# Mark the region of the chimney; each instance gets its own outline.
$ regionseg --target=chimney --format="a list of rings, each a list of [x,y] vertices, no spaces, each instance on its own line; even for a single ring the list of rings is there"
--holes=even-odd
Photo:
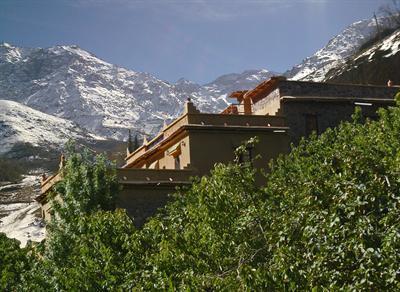
[[[195,106],[192,102],[190,98],[188,98],[184,106],[184,114],[195,114],[200,113],[200,112]]]
[[[246,115],[251,115],[252,113],[251,98],[249,98],[245,96],[243,101],[244,113]]]

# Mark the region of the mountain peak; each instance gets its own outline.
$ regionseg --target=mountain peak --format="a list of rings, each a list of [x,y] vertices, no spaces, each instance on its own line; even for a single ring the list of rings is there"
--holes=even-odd
[[[16,48],[14,47],[9,43],[5,42],[1,42],[3,43],[0,43],[0,47],[3,47],[11,49],[12,48]]]
[[[30,51],[29,49],[19,48],[14,46],[9,43],[5,42],[4,42],[0,44],[0,63],[5,62],[5,63],[16,62],[24,58],[25,55]]]
[[[219,77],[210,83],[206,84],[206,86],[218,87],[222,86],[226,86],[230,87],[232,91],[247,89],[253,88],[252,86],[261,82],[275,75],[279,75],[279,73],[273,72],[266,69],[253,69],[251,70],[246,70],[241,73],[232,73],[223,75]]]
[[[374,18],[357,21],[346,27],[342,32],[328,41],[327,45],[312,55],[303,60],[300,64],[296,65],[290,70],[286,71],[284,75],[293,80],[316,81],[323,81],[327,72],[331,69],[344,63],[346,59],[353,55],[364,43],[376,35],[377,31],[375,19]],[[381,27],[389,28],[393,26],[387,17],[379,17],[378,21]]]
[[[96,56],[92,53],[80,48],[79,46],[75,45],[58,45],[56,46],[50,47],[44,50],[54,54],[60,56],[66,55],[73,56],[84,59],[85,60],[93,62],[101,63],[104,65],[113,66],[109,63],[104,61]]]
[[[196,83],[185,78],[182,77],[178,79],[175,83],[177,85],[189,85],[196,84]]]
[[[180,114],[185,102],[189,96],[202,112],[218,112],[225,108],[229,102],[225,96],[233,91],[252,88],[275,73],[265,69],[249,70],[239,73],[234,73],[222,76],[207,85],[200,85],[184,78],[179,79],[176,83],[171,84],[159,79],[148,73],[137,72],[121,68],[101,60],[94,55],[75,45],[59,45],[54,47],[31,49],[10,48],[3,47],[4,54],[0,50],[0,61],[7,60],[9,66],[0,66],[0,84],[5,85],[0,87],[0,97],[10,99],[45,113],[71,121],[90,133],[106,138],[123,139],[126,135],[127,129],[131,129],[135,132],[153,134],[157,133],[165,119],[174,119]]]

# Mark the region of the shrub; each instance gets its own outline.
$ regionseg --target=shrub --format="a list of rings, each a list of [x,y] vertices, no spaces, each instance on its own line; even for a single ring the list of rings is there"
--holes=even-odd
[[[9,291],[13,288],[20,282],[21,278],[21,274],[25,271],[30,269],[31,263],[27,254],[27,249],[19,249],[20,242],[14,239],[8,239],[4,233],[0,233],[0,289],[3,291]]]
[[[23,169],[17,161],[14,161],[10,159],[2,158],[0,156],[0,181],[6,182],[16,182],[20,180],[21,178],[22,173],[24,172]]]

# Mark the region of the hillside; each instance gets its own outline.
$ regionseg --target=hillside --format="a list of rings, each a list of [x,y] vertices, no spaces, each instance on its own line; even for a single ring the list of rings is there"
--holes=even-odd
[[[346,59],[350,57],[357,52],[362,45],[376,35],[377,31],[375,20],[372,18],[355,22],[347,27],[341,32],[330,40],[325,47],[322,48],[312,55],[303,60],[300,64],[296,65],[290,70],[286,71],[284,75],[293,80],[314,81],[323,81],[327,72],[333,68],[339,67],[344,63]],[[388,18],[382,17],[378,19],[381,28],[386,27],[388,28],[392,26]]]
[[[339,67],[331,69],[326,75],[324,81],[330,82],[351,83],[365,84],[386,85],[388,80],[392,80],[396,85],[400,84],[400,30],[398,30],[383,39],[378,41],[365,49],[357,53],[346,61],[346,63]]]
[[[0,100],[0,138],[0,154],[7,152],[15,145],[19,143],[27,143],[37,147],[45,147],[56,148],[66,142],[71,138],[77,140],[83,139],[92,141],[94,137],[90,135],[73,123],[73,122],[38,111],[14,101],[6,100]]]

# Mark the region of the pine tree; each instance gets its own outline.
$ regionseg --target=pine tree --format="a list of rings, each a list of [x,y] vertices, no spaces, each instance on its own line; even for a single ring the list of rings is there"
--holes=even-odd
[[[135,150],[139,148],[140,146],[138,139],[138,137],[136,133],[135,135],[133,147],[133,150]]]

